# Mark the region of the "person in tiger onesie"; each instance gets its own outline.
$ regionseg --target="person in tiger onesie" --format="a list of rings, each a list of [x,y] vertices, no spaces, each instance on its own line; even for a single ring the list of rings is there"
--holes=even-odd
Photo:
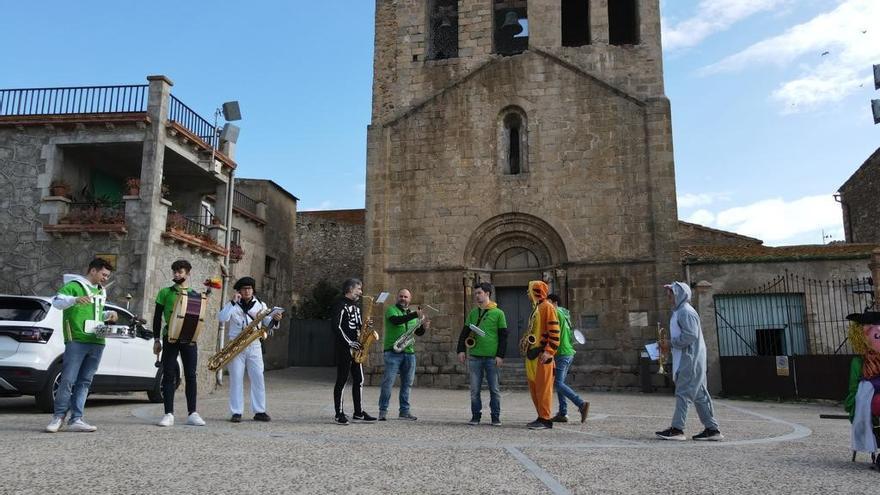
[[[530,393],[539,418],[527,425],[528,429],[549,429],[553,427],[551,419],[552,397],[555,367],[554,358],[560,343],[560,326],[555,306],[547,298],[549,291],[548,285],[542,281],[530,281],[528,288],[528,294],[534,308],[530,320],[529,333],[522,338],[521,347],[526,357],[525,366]]]

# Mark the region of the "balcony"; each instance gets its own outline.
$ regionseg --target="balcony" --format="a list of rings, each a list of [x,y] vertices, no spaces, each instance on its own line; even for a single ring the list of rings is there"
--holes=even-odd
[[[165,232],[161,236],[169,242],[178,242],[197,250],[204,251],[217,256],[226,256],[226,250],[219,242],[217,231],[217,226],[205,224],[200,219],[188,217],[177,211],[170,211],[167,216]]]
[[[72,202],[63,197],[56,196],[48,199],[53,200],[59,205],[55,208],[54,216],[50,215],[50,224],[43,224],[43,230],[57,237],[66,234],[74,234],[88,237],[91,234],[100,234],[123,235],[127,233],[125,216],[126,212],[125,203],[103,202]]]

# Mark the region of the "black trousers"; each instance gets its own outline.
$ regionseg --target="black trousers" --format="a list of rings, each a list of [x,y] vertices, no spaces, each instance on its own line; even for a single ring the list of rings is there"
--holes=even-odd
[[[342,395],[349,376],[352,378],[352,398],[354,406],[354,414],[362,413],[362,387],[364,379],[362,364],[355,362],[348,347],[342,348],[340,345],[337,349],[337,379],[334,388],[334,402],[336,415],[344,413],[343,406]]]
[[[188,344],[170,343],[163,337],[163,347],[161,361],[163,370],[162,389],[165,413],[173,413],[174,407],[174,396],[178,374],[177,359],[179,354],[183,365],[185,384],[185,392],[188,410],[188,414],[196,412],[197,386],[196,372],[198,351],[195,343]]]

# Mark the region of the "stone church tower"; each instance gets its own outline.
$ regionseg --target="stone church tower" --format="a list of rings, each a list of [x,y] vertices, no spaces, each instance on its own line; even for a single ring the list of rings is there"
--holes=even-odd
[[[574,326],[583,330],[588,342],[578,349],[570,377],[581,386],[624,388],[638,386],[638,351],[648,340],[656,340],[656,322],[669,320],[662,284],[680,276],[670,106],[664,93],[658,0],[377,0],[372,120],[367,133],[365,294],[411,288],[416,302],[439,308],[432,331],[417,340],[418,384],[443,387],[466,385],[465,368],[456,361],[455,348],[465,313],[473,305],[471,290],[476,281],[489,281],[497,287],[494,297],[506,314],[510,332],[503,384],[526,383],[516,346],[531,311],[525,292],[528,280],[546,279],[571,311]],[[371,357],[371,382],[377,383],[382,361],[379,344]]]

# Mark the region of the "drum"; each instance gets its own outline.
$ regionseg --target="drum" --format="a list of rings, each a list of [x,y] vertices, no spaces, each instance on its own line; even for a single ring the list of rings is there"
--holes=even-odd
[[[196,341],[204,326],[205,313],[207,306],[207,299],[206,294],[192,290],[179,293],[168,327],[168,342],[173,343],[188,344]]]

